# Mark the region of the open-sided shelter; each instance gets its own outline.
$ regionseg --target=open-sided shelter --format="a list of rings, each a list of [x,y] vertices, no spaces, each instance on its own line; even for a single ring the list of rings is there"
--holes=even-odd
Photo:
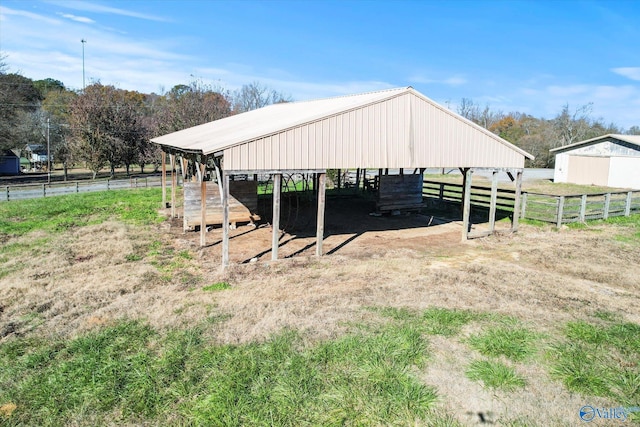
[[[578,142],[550,150],[555,156],[554,182],[561,182],[588,185],[595,185],[624,188],[640,189],[640,135],[607,134],[602,136]]]
[[[520,190],[525,159],[534,157],[503,139],[431,100],[411,87],[308,101],[276,104],[151,139],[170,157],[173,180],[171,206],[175,205],[175,184],[176,156],[181,157],[180,166],[184,169],[187,159],[197,163],[202,195],[202,225],[206,224],[205,194],[207,186],[203,180],[208,165],[214,168],[220,188],[223,218],[223,266],[229,263],[229,177],[238,174],[272,174],[274,178],[273,229],[272,259],[277,259],[281,174],[295,172],[317,174],[318,202],[316,255],[321,255],[324,230],[325,181],[327,169],[410,169],[421,174],[424,168],[460,168],[464,175],[463,220],[463,239],[468,238],[471,179],[474,168],[493,169],[492,198],[490,213],[491,233],[495,219],[495,207],[498,171],[506,171],[516,182],[515,212],[519,212]],[[512,229],[517,230],[518,214],[513,216]],[[204,227],[201,227],[201,243],[204,244]]]

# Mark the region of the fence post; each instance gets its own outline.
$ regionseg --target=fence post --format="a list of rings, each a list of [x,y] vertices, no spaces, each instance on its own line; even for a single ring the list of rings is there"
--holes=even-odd
[[[627,194],[626,198],[625,211],[625,216],[630,216],[631,207],[632,197],[632,191],[629,191]],[[7,201],[8,199],[8,187],[7,189]]]
[[[606,193],[605,196],[605,202],[604,207],[603,218],[604,220],[608,219],[609,213],[610,203],[611,193]]]
[[[521,213],[520,218],[523,219],[525,218],[527,202],[528,197],[528,193],[527,192],[523,192],[521,197],[522,203]]]
[[[107,190],[110,190],[110,179],[107,179],[106,184],[107,186]]]
[[[46,197],[46,184],[42,184],[43,197]]]
[[[76,193],[79,193],[79,183],[77,180],[75,184],[76,189]]]
[[[581,204],[579,216],[579,220],[582,222],[585,222],[586,211],[587,195],[585,194],[584,193],[581,197]]]
[[[145,177],[145,187],[148,187],[148,177]]]
[[[557,204],[557,228],[560,228],[562,225],[563,213],[565,198],[565,196],[559,196]]]
[[[9,186],[6,186],[6,201],[9,201],[10,199],[10,193]]]
[[[440,201],[442,202],[444,197],[444,183],[440,183],[439,196]]]

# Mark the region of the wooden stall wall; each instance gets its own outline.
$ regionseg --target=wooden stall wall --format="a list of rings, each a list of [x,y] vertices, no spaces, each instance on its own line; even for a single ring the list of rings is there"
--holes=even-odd
[[[252,222],[261,219],[257,214],[257,181],[230,181],[229,190],[230,194],[229,201],[229,222],[233,223],[240,222]],[[191,229],[201,224],[201,196],[200,183],[184,182],[184,216],[185,228]],[[218,184],[207,180],[206,185],[206,225],[221,225],[223,221],[223,216],[221,199]]]
[[[405,175],[379,175],[379,182],[378,197],[376,203],[376,209],[379,211],[404,210],[418,209],[423,206],[422,192],[423,180],[422,174],[407,174]]]

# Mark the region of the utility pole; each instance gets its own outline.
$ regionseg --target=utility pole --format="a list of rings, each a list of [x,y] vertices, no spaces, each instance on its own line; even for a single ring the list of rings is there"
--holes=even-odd
[[[82,47],[82,62],[83,86],[83,92],[85,88],[85,49],[84,49],[86,41],[85,39],[81,39]]]
[[[51,181],[51,164],[50,143],[50,118],[47,118],[47,163],[48,183],[52,182]]]

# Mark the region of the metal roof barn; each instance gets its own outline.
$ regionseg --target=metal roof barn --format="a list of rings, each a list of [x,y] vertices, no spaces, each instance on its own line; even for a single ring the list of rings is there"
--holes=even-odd
[[[151,139],[165,148],[197,154],[223,156],[225,170],[292,170],[354,168],[474,167],[523,168],[525,159],[532,156],[485,129],[442,107],[410,87],[310,101],[275,104],[259,109]]]
[[[640,135],[608,134],[550,150],[555,156],[554,181],[588,185],[599,185],[613,187],[640,189],[640,175],[637,171],[640,167]]]
[[[276,179],[284,171],[310,171],[319,174],[322,193],[324,199],[324,178],[327,169],[389,169],[460,168],[464,173],[469,197],[472,168],[485,168],[512,172],[518,176],[516,187],[520,188],[525,159],[533,156],[494,134],[431,100],[410,86],[388,90],[316,100],[276,104],[151,139],[172,157],[172,174],[175,168],[174,160],[175,154],[199,162],[198,173],[201,180],[205,174],[207,161],[213,160],[221,194],[225,193],[225,184],[231,175],[251,173],[272,173]],[[320,205],[318,223],[318,255],[321,251]],[[223,244],[223,264],[229,260],[225,257]],[[469,203],[465,196],[465,206]]]

